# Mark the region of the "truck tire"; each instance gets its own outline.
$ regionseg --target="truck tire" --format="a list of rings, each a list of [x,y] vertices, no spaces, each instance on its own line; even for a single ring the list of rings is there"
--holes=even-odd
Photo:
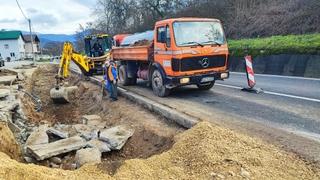
[[[197,87],[201,90],[209,90],[214,86],[215,82],[216,81],[212,81],[212,82],[205,84],[197,84]]]
[[[152,74],[151,82],[153,91],[154,94],[160,97],[165,97],[169,95],[170,93],[170,89],[166,88],[164,84],[164,79],[159,70],[157,69],[155,69]]]
[[[119,76],[119,80],[120,84],[125,85],[123,86],[134,85],[137,83],[137,79],[136,77],[130,78],[128,76],[127,69],[127,65],[120,65],[118,74]]]

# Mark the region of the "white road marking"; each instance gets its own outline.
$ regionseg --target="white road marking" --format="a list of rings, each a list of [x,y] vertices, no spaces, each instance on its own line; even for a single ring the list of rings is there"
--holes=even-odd
[[[268,77],[272,77],[283,78],[294,79],[307,80],[320,81],[320,79],[316,78],[309,78],[303,77],[287,76],[277,75],[261,74],[255,74],[255,76]],[[246,75],[246,73],[238,72],[230,72],[231,74]]]
[[[316,102],[320,103],[320,99],[311,98],[300,96],[292,95],[288,94],[280,93],[269,91],[262,91],[266,94],[279,96],[292,98],[297,99],[309,101]],[[229,88],[238,89],[242,89],[242,87],[235,86],[231,85],[227,85],[216,83],[216,85]]]

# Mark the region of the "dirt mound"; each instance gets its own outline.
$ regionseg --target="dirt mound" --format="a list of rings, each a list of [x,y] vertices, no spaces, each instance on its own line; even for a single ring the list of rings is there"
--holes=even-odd
[[[210,179],[220,177],[236,179],[246,178],[259,179],[320,179],[320,174],[319,170],[309,165],[292,154],[288,154],[272,146],[267,145],[257,140],[244,135],[235,134],[229,130],[213,126],[211,123],[203,122],[197,125],[193,128],[177,136],[177,141],[170,150],[159,155],[153,156],[147,159],[138,159],[128,160],[119,168],[114,176],[115,179]],[[25,165],[11,160],[0,152],[0,176],[7,178],[4,173],[10,174],[10,177],[34,178],[47,179],[51,178],[56,179],[85,179],[89,177],[98,179],[111,177],[104,174],[93,166],[86,166],[74,172],[50,169],[33,165]]]
[[[238,179],[247,175],[254,179],[320,179],[320,174],[319,169],[314,169],[306,163],[293,155],[284,152],[272,146],[263,143],[257,140],[244,135],[240,135],[223,128],[216,127],[209,123],[204,122],[197,125],[197,126],[186,132],[179,135],[177,139],[177,143],[169,151],[159,155],[154,156],[146,160],[133,160],[127,161],[119,170],[115,177],[127,176],[137,179],[147,179],[151,177],[156,178],[171,179],[208,179],[214,176],[220,176]]]
[[[8,127],[6,122],[0,122],[0,152],[6,153],[9,156],[14,159],[19,160],[21,159],[21,152],[20,147],[16,141],[14,136],[10,129]]]
[[[50,89],[54,87],[55,80],[54,77],[57,71],[57,66],[51,65],[40,66],[33,74],[32,77],[25,87],[30,92],[39,97],[42,102],[42,108],[41,112],[36,112],[33,107],[32,103],[28,97],[24,97],[22,101],[24,105],[23,109],[30,122],[37,124],[47,124],[52,125],[62,124],[69,125],[82,123],[81,117],[84,115],[90,115],[94,114],[100,116],[106,128],[120,125],[124,125],[128,126],[134,130],[134,134],[120,151],[116,151],[107,153],[103,153],[102,160],[103,163],[98,167],[106,173],[113,174],[116,170],[123,162],[124,160],[138,158],[146,158],[163,152],[171,148],[173,141],[173,136],[184,130],[174,124],[168,123],[161,118],[152,114],[140,107],[120,97],[118,102],[113,103],[102,97],[102,88],[82,79],[75,75],[71,74],[67,81],[70,86],[79,86],[79,91],[70,102],[71,103],[55,105],[50,98],[49,93]],[[68,165],[74,163],[74,152],[63,156],[60,158],[71,157],[60,167],[64,169],[70,169]],[[38,164],[49,166],[47,160]],[[98,127],[102,129],[105,127]]]

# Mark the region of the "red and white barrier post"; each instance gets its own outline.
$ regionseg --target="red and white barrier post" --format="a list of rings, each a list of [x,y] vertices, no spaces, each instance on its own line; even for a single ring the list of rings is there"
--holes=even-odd
[[[248,87],[246,88],[244,88],[241,90],[251,92],[258,93],[262,92],[262,89],[258,88],[255,88],[256,83],[254,75],[253,62],[252,57],[249,55],[245,56],[246,73],[247,77]]]

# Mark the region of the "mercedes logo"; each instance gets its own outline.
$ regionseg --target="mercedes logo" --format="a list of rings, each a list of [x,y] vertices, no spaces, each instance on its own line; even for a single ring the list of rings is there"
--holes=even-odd
[[[207,58],[203,58],[203,59],[199,61],[199,62],[203,68],[205,68],[209,67],[209,59]]]

